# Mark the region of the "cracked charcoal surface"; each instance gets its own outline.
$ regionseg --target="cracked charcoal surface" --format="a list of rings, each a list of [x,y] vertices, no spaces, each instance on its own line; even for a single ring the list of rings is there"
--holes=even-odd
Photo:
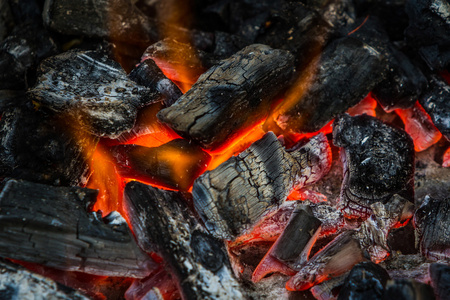
[[[169,126],[182,136],[197,141],[205,148],[215,148],[230,140],[240,132],[250,127],[267,116],[269,109],[274,97],[278,94],[287,86],[294,70],[292,55],[285,51],[272,49],[264,45],[252,45],[247,47],[210,69],[200,77],[196,84],[170,107],[162,110],[158,114],[158,118]]]
[[[158,100],[158,95],[128,79],[125,72],[118,63],[95,51],[70,51],[59,55],[51,57],[43,61],[39,68],[39,76],[37,84],[29,91],[29,95],[37,102],[57,112],[64,112],[78,120],[83,129],[99,136],[115,137],[126,131],[130,131],[134,124],[138,108]]]
[[[208,230],[214,235],[221,238],[232,240],[252,227],[266,214],[274,210],[283,203],[294,186],[302,186],[316,182],[329,170],[330,160],[329,148],[325,136],[319,135],[313,138],[305,145],[289,153],[283,148],[273,133],[269,132],[261,139],[253,144],[246,150],[237,156],[231,158],[212,171],[205,172],[194,182],[193,193],[195,208],[202,218]]]
[[[376,202],[386,202],[396,193],[413,202],[414,166],[414,148],[412,140],[403,130],[392,127],[373,117],[365,115],[352,117],[346,114],[336,118],[333,127],[333,142],[337,147],[342,147],[341,154],[344,166],[344,177],[341,188],[341,200],[344,210],[344,214],[348,216],[368,208],[372,204]]]
[[[117,213],[109,215],[102,220],[96,213],[87,213],[86,207],[93,204],[98,192],[94,190],[75,187],[56,187],[16,180],[7,180],[0,195],[0,256],[40,264],[54,268],[69,271],[77,271],[104,276],[132,277],[141,278],[145,277],[156,265],[137,245],[124,219]]]
[[[180,291],[184,299],[243,299],[239,284],[233,275],[223,241],[216,239],[206,232],[191,212],[181,194],[171,191],[162,190],[137,182],[129,182],[125,188],[125,205],[140,246],[147,252],[156,252],[161,255],[171,272],[175,276]]]
[[[300,75],[299,79],[287,93],[288,97],[277,107],[272,117],[282,130],[298,132],[314,132],[319,130],[336,116],[361,101],[373,87],[383,79],[384,67],[384,56],[375,49],[360,41],[351,37],[347,37],[334,41],[325,48],[322,54],[313,59],[308,67],[299,71]],[[301,72],[309,72],[307,75]]]

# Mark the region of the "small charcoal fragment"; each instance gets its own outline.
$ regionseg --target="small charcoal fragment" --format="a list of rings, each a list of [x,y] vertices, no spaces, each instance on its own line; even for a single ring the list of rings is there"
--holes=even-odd
[[[385,286],[390,277],[386,270],[380,266],[371,262],[363,262],[353,267],[353,268],[347,277],[337,299],[338,300],[345,300],[349,299],[354,300],[372,300],[381,299],[383,295]]]
[[[387,282],[383,299],[388,300],[388,299],[409,300],[421,300],[423,299],[432,300],[436,299],[433,290],[433,289],[430,285],[423,283],[410,279],[398,279],[394,280],[390,280]]]
[[[365,115],[352,117],[345,113],[336,119],[333,126],[333,142],[336,146],[344,148],[341,152],[341,159],[344,165],[344,177],[342,185],[340,198],[342,211],[347,218],[366,218],[370,213],[370,205],[377,202],[386,202],[396,193],[412,202],[413,198],[414,170],[414,146],[412,140],[403,130],[392,127],[373,117]]]
[[[315,183],[328,172],[331,162],[331,153],[326,137],[322,134],[315,136],[306,144],[287,152],[282,146],[274,134],[270,131],[261,139],[253,144],[246,150],[237,156],[232,157],[213,170],[203,174],[194,182],[193,191],[194,203],[208,230],[214,235],[221,238],[232,240],[254,226],[265,215],[269,214],[282,204],[293,188]]]
[[[47,59],[42,62],[39,69],[39,76],[37,84],[29,91],[29,95],[37,102],[57,112],[64,112],[78,120],[83,129],[99,136],[115,137],[126,131],[130,131],[134,124],[138,108],[158,100],[158,95],[128,79],[125,72],[118,63],[97,52],[91,51],[70,51]]]
[[[169,126],[182,136],[197,141],[205,148],[216,148],[231,140],[241,132],[265,118],[274,99],[288,84],[294,70],[292,55],[286,51],[272,49],[264,45],[250,45],[229,58],[214,66],[201,76],[195,85],[175,103],[171,107],[161,110],[158,114],[158,118]]]
[[[432,263],[429,268],[429,272],[431,280],[431,286],[433,287],[436,298],[441,300],[446,299],[450,296],[450,266],[440,263]]]
[[[88,213],[85,208],[94,204],[98,191],[89,189],[74,187],[56,187],[22,181],[7,180],[0,195],[0,256],[35,263],[62,270],[83,272],[96,275],[144,278],[157,265],[152,259],[139,249],[125,221],[116,211],[103,219],[96,213]]]
[[[182,190],[186,190],[190,188],[195,180],[206,168],[211,159],[210,155],[202,150],[198,145],[183,139],[176,139],[160,146],[152,148],[138,145],[120,145],[109,148],[117,163],[116,168],[121,176],[146,181],[170,188]]]
[[[223,242],[213,237],[204,230],[187,206],[186,201],[180,193],[162,190],[137,182],[131,182],[126,185],[124,197],[126,209],[128,213],[140,246],[148,252],[155,252],[162,257],[174,276],[183,299],[239,299],[243,298],[238,281],[234,278]]]
[[[336,116],[361,101],[383,78],[385,61],[383,55],[375,49],[364,43],[351,37],[336,40],[327,46],[322,53],[312,60],[308,66],[301,71],[298,79],[287,93],[285,99],[275,110],[272,117],[280,128],[287,131],[302,132],[315,132],[319,130]]]

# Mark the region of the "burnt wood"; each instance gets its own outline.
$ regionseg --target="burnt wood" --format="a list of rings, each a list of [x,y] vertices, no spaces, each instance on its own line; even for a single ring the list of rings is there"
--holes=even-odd
[[[169,126],[182,136],[197,141],[205,148],[216,148],[266,117],[276,95],[280,94],[290,81],[294,69],[292,55],[286,51],[272,49],[268,46],[256,44],[246,47],[231,57],[214,66],[201,76],[195,85],[175,103],[171,107],[161,110],[158,114],[158,118]]]
[[[90,213],[86,211],[86,207],[92,206],[99,191],[84,188],[72,187],[57,187],[15,180],[7,180],[0,195],[0,256],[40,264],[62,270],[83,272],[95,275],[142,278],[148,275],[152,269],[156,267],[156,263],[138,247],[124,219],[116,211],[103,219],[95,212]]]
[[[429,273],[431,281],[431,286],[433,287],[435,295],[439,299],[446,299],[450,294],[450,266],[442,263],[431,263],[429,269]]]
[[[434,300],[435,296],[433,290],[433,289],[430,285],[411,279],[404,278],[400,279],[390,280],[387,282],[383,299],[397,299],[402,300],[417,299],[427,299]]]
[[[239,285],[232,272],[223,242],[213,237],[203,229],[188,207],[182,194],[170,191],[161,190],[138,182],[129,182],[124,189],[125,205],[140,246],[147,252],[156,252],[162,257],[175,277],[180,292],[184,299],[239,299],[243,298]]]

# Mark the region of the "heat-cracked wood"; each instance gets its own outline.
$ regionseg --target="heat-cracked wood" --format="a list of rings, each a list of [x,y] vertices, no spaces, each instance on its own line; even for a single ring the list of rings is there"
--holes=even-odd
[[[245,48],[234,55],[211,68],[199,78],[192,88],[170,107],[162,110],[158,114],[158,118],[169,126],[182,136],[197,141],[205,148],[216,148],[267,116],[274,97],[280,93],[288,84],[294,70],[294,58],[289,52],[282,50],[275,50],[265,45],[255,44]]]
[[[193,190],[194,204],[209,231],[214,235],[221,238],[232,240],[245,231],[255,225],[262,216],[266,215],[282,204],[287,197],[292,188],[314,183],[322,177],[329,169],[331,161],[331,153],[326,137],[322,134],[315,136],[307,144],[287,152],[273,133],[269,132],[261,139],[253,144],[238,156],[232,157],[215,169],[207,172],[200,176],[194,183]]]

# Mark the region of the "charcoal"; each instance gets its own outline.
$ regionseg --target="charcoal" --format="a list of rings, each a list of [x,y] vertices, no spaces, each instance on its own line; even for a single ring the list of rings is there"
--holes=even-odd
[[[386,270],[380,266],[371,262],[362,262],[362,263],[355,265],[350,273],[347,277],[345,282],[338,296],[338,300],[342,300],[349,299],[354,300],[361,299],[372,300],[381,299],[383,295],[385,286],[390,277]]]
[[[0,299],[18,300],[23,299],[31,299],[42,300],[46,299],[63,300],[88,300],[89,298],[70,288],[61,285],[52,280],[31,272],[20,266],[4,260],[0,260],[0,280],[1,284],[0,289]]]
[[[9,3],[6,1],[1,1],[0,4],[0,42],[2,42],[4,38],[6,38],[9,34],[14,25],[13,17]]]
[[[346,280],[347,273],[344,273],[344,274],[337,277],[332,278],[319,284],[314,286],[310,290],[314,297],[318,300],[323,300],[336,299],[338,296],[341,288],[344,283],[345,278]]]
[[[42,9],[44,1],[36,0],[6,0],[5,2],[9,3],[10,8],[13,15],[15,25],[16,24],[23,24],[27,23],[42,24]]]
[[[351,37],[336,40],[327,46],[321,55],[317,56],[303,72],[310,72],[300,76],[298,80],[287,93],[287,97],[275,110],[272,117],[280,128],[286,131],[303,132],[315,132],[319,130],[339,114],[361,101],[373,87],[383,79],[384,65],[384,57],[373,48],[362,42]]]
[[[89,189],[74,187],[57,187],[17,180],[7,180],[0,195],[0,221],[1,225],[0,240],[0,255],[4,257],[41,264],[58,269],[69,271],[78,271],[96,275],[144,278],[157,264],[139,249],[124,219],[116,212],[110,214],[102,220],[95,212],[88,213],[85,208],[94,204],[98,191]]]
[[[129,78],[134,81],[138,84],[149,88],[152,93],[160,94],[163,99],[164,104],[167,106],[171,106],[178,98],[182,96],[182,92],[180,90],[172,81],[167,78],[155,63],[152,59],[146,59],[141,63],[134,69],[133,69],[129,75]]]
[[[219,241],[205,231],[190,211],[182,195],[175,192],[162,190],[137,182],[129,182],[125,188],[125,204],[135,233],[138,238],[140,246],[148,252],[155,252],[162,257],[174,276],[183,299],[239,299],[243,297],[238,283],[231,270],[223,241]]]
[[[24,106],[9,109],[4,112],[0,122],[0,174],[1,178],[10,177],[54,185],[72,186],[77,185],[85,185],[90,174],[89,163],[98,141],[97,137],[86,134],[77,133],[77,129],[72,127],[72,120],[63,115],[59,116],[39,111]]]
[[[419,241],[420,252],[426,257],[433,260],[444,259],[448,259],[450,256],[450,236],[448,229],[450,222],[450,197],[436,198],[427,194],[424,199],[422,204],[415,214],[414,219],[416,229]]]
[[[385,203],[396,193],[413,203],[414,167],[414,146],[412,140],[403,130],[392,127],[373,117],[365,115],[352,117],[345,114],[336,119],[333,126],[333,144],[342,148],[341,157],[344,167],[344,177],[342,185],[340,198],[342,210],[345,216],[349,218],[366,218],[370,213],[370,205],[377,202]]]
[[[432,288],[429,284],[421,283],[411,279],[397,279],[395,280],[389,280],[386,285],[385,293],[382,299],[389,300],[387,299],[409,300],[413,300],[428,299],[432,300],[435,299],[434,293]]]
[[[200,174],[204,172],[211,158],[209,154],[205,152],[197,145],[183,139],[176,139],[157,147],[148,147],[136,145],[120,145],[110,148],[110,152],[117,162],[116,168],[120,175],[124,177],[137,179],[143,181],[154,183],[158,185],[174,189],[186,191],[191,187],[194,181]]]
[[[419,48],[418,52],[422,58],[431,69],[438,70],[444,70],[450,66],[450,45],[446,46],[430,45],[431,46],[426,46]]]
[[[134,124],[138,108],[158,100],[157,94],[142,86],[138,85],[129,79],[118,63],[95,51],[70,51],[44,60],[40,66],[38,82],[29,92],[30,96],[39,103],[57,112],[64,112],[78,120],[83,129],[99,136],[115,137],[126,131],[130,131]]]
[[[215,31],[215,47],[213,51],[214,55],[223,59],[227,58],[231,56],[250,44],[244,40],[244,39],[237,35],[229,34],[225,32]]]
[[[288,152],[283,148],[273,133],[269,132],[262,138],[253,144],[246,150],[237,156],[232,157],[213,170],[203,173],[194,183],[193,190],[194,204],[209,231],[214,235],[221,238],[232,240],[254,226],[265,215],[269,214],[282,204],[293,188],[315,183],[328,172],[331,162],[330,149],[326,137],[322,134],[315,136],[305,145],[292,149]]]
[[[450,86],[445,82],[441,79],[437,77],[432,77],[429,83],[429,89],[424,92],[419,99],[420,103],[424,109],[430,116],[434,124],[445,137],[450,141],[450,103],[449,99],[450,95]]]
[[[3,112],[10,108],[14,107],[18,107],[24,105],[24,103],[28,102],[27,100],[25,91],[21,90],[0,90],[0,112]]]
[[[31,70],[34,70],[41,60],[57,53],[57,46],[46,30],[33,24],[27,24],[15,28],[11,34],[4,40],[0,43],[0,68],[2,71],[0,74],[0,90],[9,89],[18,90],[27,88],[30,80],[31,82]]]
[[[253,126],[268,115],[270,107],[274,99],[288,84],[293,72],[293,58],[291,54],[285,51],[272,49],[268,46],[256,44],[247,47],[213,67],[201,76],[195,85],[175,103],[171,107],[161,110],[158,114],[158,118],[169,126],[182,136],[197,141],[206,149],[217,148],[228,140],[231,140],[241,132]]]
[[[450,294],[450,266],[440,263],[432,263],[429,268],[429,272],[431,280],[431,285],[433,288],[437,299],[447,299]]]

